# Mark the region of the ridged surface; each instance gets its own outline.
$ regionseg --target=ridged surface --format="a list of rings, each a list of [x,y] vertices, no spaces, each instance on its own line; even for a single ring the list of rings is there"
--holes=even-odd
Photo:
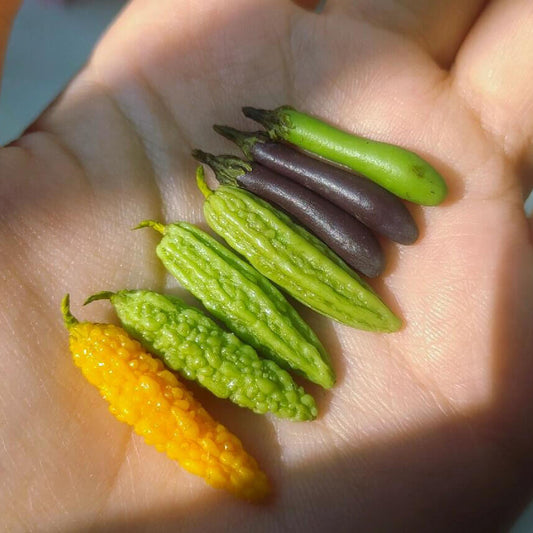
[[[196,381],[219,397],[229,399],[238,405],[262,414],[270,412],[280,417],[296,420],[310,420],[316,417],[317,411],[313,398],[294,382],[290,375],[273,361],[259,358],[254,349],[241,341],[233,334],[224,331],[213,321],[195,308],[187,306],[181,300],[149,291],[121,291],[110,297],[124,328],[133,336],[139,340],[153,353],[159,356],[171,369],[179,371],[185,378]]]
[[[285,215],[251,193],[229,186],[222,186],[210,195],[204,204],[204,213],[209,226],[226,240],[231,247],[247,258],[256,269],[300,301],[318,312],[350,326],[373,331],[396,331],[401,325],[400,321],[379,298],[368,285],[339,258],[317,239],[301,227],[295,224]]]
[[[318,238],[350,266],[368,277],[376,277],[382,273],[385,265],[385,258],[381,247],[371,230],[350,214],[311,190],[254,162],[252,171],[245,174],[238,178],[239,186],[286,212],[292,219]]]
[[[139,343],[129,337],[122,329],[112,325],[77,323],[70,328],[70,346],[75,363],[82,371],[88,381],[99,389],[101,394],[110,404],[109,409],[119,420],[127,423],[150,444],[180,463],[183,468],[204,478],[206,482],[214,487],[227,490],[239,497],[251,500],[259,500],[269,493],[269,482],[255,460],[245,452],[239,439],[211,417],[194,398],[191,394],[161,362],[144,351]]]
[[[208,310],[243,340],[281,365],[299,372],[312,381],[326,387],[331,387],[335,381],[334,373],[329,363],[329,358],[317,337],[280,292],[263,276],[207,234],[190,224],[179,223],[166,226],[164,236],[157,248],[158,255],[167,269],[180,283],[200,300]]]

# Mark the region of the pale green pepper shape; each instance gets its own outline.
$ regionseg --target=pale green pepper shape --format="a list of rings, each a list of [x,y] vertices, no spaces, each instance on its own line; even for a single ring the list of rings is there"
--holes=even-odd
[[[259,358],[255,350],[233,334],[224,331],[213,321],[196,308],[187,305],[181,300],[175,297],[144,290],[125,290],[114,293],[102,292],[91,296],[86,303],[101,299],[109,299],[115,308],[120,321],[125,330],[149,351],[160,358],[171,369],[179,372],[184,378],[196,381],[218,397],[228,399],[240,406],[261,414],[270,412],[279,417],[302,421],[315,419],[317,412],[314,399],[295,383],[290,375],[273,361]]]
[[[339,322],[360,329],[387,332],[397,331],[401,326],[401,321],[376,294],[370,286],[364,281],[335,254],[320,241],[300,226],[294,223],[284,214],[261,199],[245,190],[230,186],[220,186],[214,192],[209,189],[205,181],[202,167],[198,167],[197,174],[198,185],[206,198],[204,205],[204,214],[208,225],[234,249],[243,256],[261,273],[308,307]]]
[[[441,175],[428,163],[416,154],[399,146],[363,138],[338,129],[318,119],[287,106],[283,106],[273,110],[265,110],[248,107],[243,108],[244,114],[263,125],[273,140],[283,140],[319,156],[347,167],[365,176],[399,197],[421,205],[436,205],[442,202],[447,194],[447,186]]]

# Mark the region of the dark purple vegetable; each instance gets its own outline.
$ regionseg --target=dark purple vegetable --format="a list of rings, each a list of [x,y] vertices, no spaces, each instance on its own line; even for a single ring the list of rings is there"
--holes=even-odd
[[[346,171],[311,157],[286,145],[272,141],[265,132],[242,132],[229,127],[215,125],[215,131],[236,143],[247,157],[292,180],[312,190],[356,217],[365,225],[396,242],[403,244],[412,244],[418,237],[418,229],[406,206],[393,194],[366,178]]]
[[[215,173],[217,180],[222,184],[242,187],[269,202],[273,202],[283,209],[318,237],[353,268],[370,277],[377,277],[384,269],[384,255],[378,242],[370,230],[356,219],[341,209],[312,191],[255,163],[248,163],[234,156],[214,156],[195,149],[193,156],[199,161],[210,166]]]

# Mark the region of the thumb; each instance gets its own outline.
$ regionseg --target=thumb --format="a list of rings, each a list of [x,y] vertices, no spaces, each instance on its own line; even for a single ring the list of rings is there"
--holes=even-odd
[[[23,0],[0,0],[0,82],[3,69],[3,62],[8,41],[8,39],[12,24],[19,8]]]

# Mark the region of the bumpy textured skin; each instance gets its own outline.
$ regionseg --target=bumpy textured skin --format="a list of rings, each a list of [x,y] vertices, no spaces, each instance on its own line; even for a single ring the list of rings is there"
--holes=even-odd
[[[251,193],[231,186],[221,186],[208,196],[204,204],[204,213],[209,226],[233,248],[245,257],[261,273],[284,289],[295,298],[316,311],[340,322],[360,329],[389,332],[398,330],[402,323],[362,279],[322,243],[303,228],[294,223],[285,215]]]
[[[204,478],[208,484],[220,489],[225,489],[240,497],[253,501],[260,500],[269,493],[269,482],[255,460],[245,452],[239,439],[210,416],[171,372],[165,369],[163,363],[145,352],[139,343],[131,338],[119,327],[112,325],[78,323],[70,327],[70,347],[75,363],[81,370],[90,383],[97,387],[102,395],[110,404],[109,409],[119,420],[127,423],[150,444],[180,463],[183,468]]]
[[[152,291],[120,291],[110,297],[123,327],[152,353],[158,356],[172,369],[180,372],[185,378],[196,381],[219,397],[229,399],[240,406],[248,408],[259,414],[270,412],[280,417],[296,420],[310,420],[316,417],[317,411],[313,398],[294,382],[290,375],[273,361],[259,358],[254,349],[241,341],[234,335],[223,330],[197,309],[188,306],[178,298],[162,295]]]
[[[282,366],[299,372],[312,381],[328,389],[334,384],[335,378],[328,356],[317,337],[280,292],[262,275],[209,235],[192,225],[182,222],[166,226],[164,236],[157,248],[157,253],[167,269],[180,283],[200,300],[208,310],[244,341]]]

